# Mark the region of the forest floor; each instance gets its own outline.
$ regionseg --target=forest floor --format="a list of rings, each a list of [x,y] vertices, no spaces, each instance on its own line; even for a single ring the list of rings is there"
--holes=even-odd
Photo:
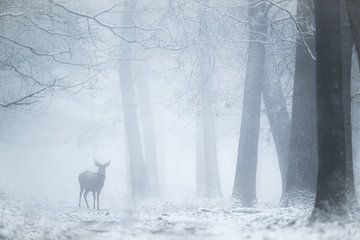
[[[271,208],[261,207],[254,209],[236,208],[228,201],[181,200],[174,201],[166,200],[148,201],[140,205],[113,209],[106,209],[98,211],[75,207],[73,202],[69,202],[51,199],[38,201],[34,199],[18,199],[0,195],[0,239],[22,240],[31,239],[71,239],[90,240],[105,239],[109,240],[126,239],[140,240],[151,239],[165,239],[169,240],[186,239],[190,240],[201,239],[217,240],[222,239],[228,240],[257,239],[271,240],[292,239],[302,240],[307,239],[335,240],[340,239],[360,239],[360,223],[352,220],[345,223],[308,224],[308,218],[310,211],[310,207],[282,208]]]

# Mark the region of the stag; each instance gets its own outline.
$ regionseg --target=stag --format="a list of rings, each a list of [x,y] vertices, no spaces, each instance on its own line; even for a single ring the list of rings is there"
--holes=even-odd
[[[97,207],[98,211],[100,209],[99,202],[101,191],[104,185],[106,168],[110,165],[110,161],[109,161],[104,164],[98,163],[100,162],[95,161],[94,163],[98,168],[98,172],[87,171],[83,171],[78,177],[80,186],[79,207],[81,207],[81,199],[82,195],[84,195],[84,199],[88,209],[89,205],[87,200],[87,196],[89,192],[92,192],[93,198],[93,207],[95,210],[95,201],[97,201]]]

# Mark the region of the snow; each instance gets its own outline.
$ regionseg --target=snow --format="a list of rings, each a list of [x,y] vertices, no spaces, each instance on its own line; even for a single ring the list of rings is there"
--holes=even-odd
[[[187,239],[191,240],[200,239],[218,240],[223,239],[230,240],[234,239],[267,240],[292,239],[296,240],[311,239],[331,240],[342,239],[360,239],[360,227],[357,221],[309,224],[308,217],[311,211],[311,207],[273,208],[262,206],[253,209],[235,207],[229,200],[211,200],[189,199],[163,200],[149,200],[142,203],[123,204],[99,211],[95,210],[76,207],[76,200],[72,201],[65,200],[16,197],[2,194],[0,198],[0,239],[22,240],[33,239],[110,239],[132,239],[136,240],[155,239]]]

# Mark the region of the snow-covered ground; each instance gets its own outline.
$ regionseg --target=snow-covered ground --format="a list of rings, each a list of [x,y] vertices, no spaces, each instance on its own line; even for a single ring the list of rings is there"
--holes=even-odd
[[[284,239],[319,239],[323,240],[352,239],[360,240],[360,223],[355,221],[345,223],[317,224],[310,226],[307,221],[310,212],[310,208],[272,208],[260,207],[256,209],[237,208],[228,201],[222,200],[212,201],[184,199],[180,200],[154,200],[141,203],[97,211],[74,206],[74,201],[47,199],[23,198],[9,197],[2,194],[0,198],[0,239],[12,239],[16,240],[37,239],[130,239],[138,240],[153,239],[220,239],[232,240],[249,239],[279,240]]]

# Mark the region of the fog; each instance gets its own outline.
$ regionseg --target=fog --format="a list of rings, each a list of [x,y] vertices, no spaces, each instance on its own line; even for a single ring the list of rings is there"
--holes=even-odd
[[[260,0],[102,0],[22,0],[18,1],[0,0],[0,239],[288,239],[356,239],[360,238],[358,197],[359,169],[359,97],[360,5],[348,0],[290,0],[286,1]]]
[[[119,201],[125,201],[128,197],[128,174],[126,168],[128,161],[122,113],[121,100],[117,74],[109,71],[106,78],[99,80],[95,88],[90,90],[84,90],[74,96],[54,96],[39,105],[31,107],[31,111],[15,110],[5,111],[2,120],[2,130],[1,158],[4,164],[1,170],[1,186],[9,191],[17,191],[49,197],[56,197],[72,199],[76,203],[79,189],[77,175],[82,171],[87,169],[95,171],[94,159],[102,162],[111,161],[111,167],[107,169],[106,182],[103,199],[114,204]],[[196,158],[195,151],[196,119],[195,114],[186,110],[179,110],[178,102],[174,96],[179,89],[162,76],[155,80],[157,74],[149,71],[147,77],[151,80],[151,95],[158,146],[157,150],[161,182],[160,193],[162,197],[196,197]],[[276,204],[279,198],[281,187],[277,160],[266,116],[263,113],[262,120],[263,125],[260,135],[258,172],[257,181],[257,192],[259,201],[272,204]],[[220,177],[223,191],[225,197],[231,197],[239,132],[238,126],[240,116],[232,115],[217,118],[217,133]]]

